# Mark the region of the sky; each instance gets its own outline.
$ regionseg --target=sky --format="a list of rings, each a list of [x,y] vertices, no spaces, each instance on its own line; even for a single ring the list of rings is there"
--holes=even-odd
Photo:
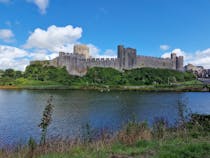
[[[24,70],[31,60],[42,60],[51,59],[57,56],[59,51],[72,52],[73,44],[87,44],[90,49],[91,56],[96,57],[116,57],[117,53],[117,45],[121,44],[127,47],[137,48],[137,55],[142,55],[160,57],[169,57],[172,52],[177,53],[177,55],[183,55],[185,60],[185,64],[191,63],[191,64],[203,66],[210,69],[210,0],[0,0],[0,69],[12,68],[18,70]]]

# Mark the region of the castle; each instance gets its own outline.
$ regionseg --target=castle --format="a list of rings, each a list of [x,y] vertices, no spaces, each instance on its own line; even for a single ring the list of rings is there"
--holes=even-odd
[[[121,71],[125,69],[132,69],[145,67],[156,68],[170,69],[179,71],[183,71],[183,56],[178,56],[174,53],[171,54],[171,58],[161,58],[145,56],[137,55],[137,53],[136,49],[130,48],[124,48],[124,46],[120,45],[119,44],[118,49],[117,58],[92,58],[89,53],[89,48],[85,45],[76,45],[75,44],[73,53],[69,53],[59,52],[59,56],[51,60],[45,61],[31,61],[30,64],[35,64],[39,63],[40,64],[58,67],[63,67],[65,66],[70,75],[84,76],[89,68],[96,67],[110,67]]]

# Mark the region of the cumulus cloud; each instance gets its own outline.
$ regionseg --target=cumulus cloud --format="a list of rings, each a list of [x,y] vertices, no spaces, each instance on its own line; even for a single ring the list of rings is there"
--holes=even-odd
[[[52,25],[45,30],[40,28],[35,29],[29,36],[26,42],[22,47],[22,49],[14,47],[8,46],[0,45],[0,69],[12,68],[20,70],[24,70],[27,64],[28,66],[30,60],[49,60],[54,58],[58,56],[58,52],[62,51],[72,53],[73,51],[73,46],[80,43],[79,40],[82,36],[82,28],[78,27],[74,27],[70,25],[63,27],[59,27]],[[116,53],[113,49],[108,49],[103,52],[97,47],[93,44],[87,44],[90,50],[90,56],[97,58],[116,58]],[[7,40],[14,36],[12,32],[8,31],[2,31],[5,32],[1,34],[2,39]]]
[[[0,69],[5,69],[12,68],[16,70],[21,70],[23,71],[28,64],[29,66],[29,62],[32,60],[49,60],[54,58],[58,56],[58,53],[49,52],[49,51],[41,49],[37,49],[30,52],[26,50],[15,47],[4,45],[0,45]]]
[[[9,29],[0,29],[0,40],[3,40],[5,42],[12,42],[13,40],[14,35],[12,31]]]
[[[58,52],[62,51],[72,53],[73,51],[73,46],[80,43],[79,40],[82,36],[82,28],[78,27],[74,27],[70,25],[63,27],[59,27],[52,25],[45,30],[38,28],[33,31],[29,36],[26,42],[21,49],[15,47],[0,45],[0,69],[12,68],[20,70],[24,70],[27,64],[28,66],[30,60],[49,60],[54,58],[58,56]],[[116,53],[112,50],[108,49],[103,54],[99,48],[92,44],[86,44],[90,49],[90,56],[97,58],[109,58],[116,57]],[[8,31],[2,31],[5,32],[1,34],[2,39],[7,40],[14,36],[12,32]]]
[[[105,51],[103,54],[99,48],[92,44],[88,44],[87,46],[89,47],[90,52],[90,56],[94,58],[116,58],[117,56],[116,57],[116,52],[114,50],[110,49],[105,50]]]
[[[117,56],[117,55],[116,51],[115,51],[111,49],[109,49],[105,50],[105,51],[101,56],[104,58],[116,58]]]
[[[13,68],[17,70],[24,70],[25,66],[29,64],[29,59],[27,57],[29,53],[24,50],[14,47],[4,45],[0,45],[0,68],[2,69]]]
[[[26,0],[27,2],[34,3],[39,9],[41,14],[45,14],[46,13],[46,9],[48,8],[50,0]],[[0,0],[0,3],[6,3],[4,4],[9,3],[12,1],[10,0]]]
[[[47,49],[47,50],[55,52],[56,51],[62,50],[69,51],[67,50],[72,50],[73,44],[75,43],[81,38],[82,34],[82,28],[78,27],[74,27],[70,25],[63,27],[58,27],[54,25],[52,25],[46,30],[45,30],[38,28],[33,31],[27,40],[26,45],[25,43],[24,48],[30,49],[31,48]]]
[[[191,53],[184,51],[179,48],[175,49],[171,52],[164,53],[162,56],[163,58],[167,58],[171,56],[170,55],[171,53],[175,53],[179,56],[184,56],[185,65],[190,63],[191,64],[198,66],[204,66],[206,68],[210,69],[210,48],[208,48],[204,50],[199,50],[193,53]]]
[[[204,68],[209,68],[210,70],[210,48],[204,50],[200,50],[196,51],[194,55],[191,55],[191,59],[190,63],[197,65],[200,65],[206,67]]]
[[[90,55],[91,57],[98,58],[99,57],[100,49],[96,47],[96,46],[92,44],[88,44],[87,46],[89,47]]]
[[[160,45],[160,49],[164,51],[166,51],[170,49],[170,46],[168,45]]]
[[[171,53],[176,53],[177,56],[184,56],[185,59],[189,57],[188,56],[186,53],[187,52],[185,52],[179,48],[175,49],[171,52],[167,52],[162,55],[161,57],[164,58],[170,58],[171,57]]]
[[[49,60],[53,59],[58,56],[58,53],[49,52],[49,51],[41,49],[36,49],[38,50],[35,50],[32,52],[28,54],[28,57],[32,60]]]
[[[39,9],[41,13],[41,14],[45,14],[46,12],[46,10],[49,4],[49,0],[28,0],[26,1],[31,2],[35,4]]]

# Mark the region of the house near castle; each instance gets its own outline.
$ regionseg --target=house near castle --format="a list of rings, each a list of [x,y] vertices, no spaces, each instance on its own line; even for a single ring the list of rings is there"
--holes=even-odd
[[[198,78],[209,78],[210,76],[210,69],[206,69],[202,66],[196,66],[192,64],[189,64],[185,66],[184,69],[186,71],[191,72]]]
[[[59,56],[51,60],[45,61],[31,61],[30,64],[35,64],[39,63],[45,65],[53,66],[58,67],[63,67],[65,66],[70,75],[84,76],[87,72],[88,68],[99,67],[108,68],[108,67],[116,69],[120,71],[127,69],[132,69],[146,67],[155,68],[170,69],[179,71],[183,71],[183,56],[178,56],[174,53],[171,54],[171,58],[161,58],[153,57],[138,55],[136,49],[130,48],[124,48],[124,46],[120,45],[118,47],[117,58],[92,58],[89,53],[89,48],[85,45],[76,45],[75,44],[73,53],[69,53],[59,52]]]

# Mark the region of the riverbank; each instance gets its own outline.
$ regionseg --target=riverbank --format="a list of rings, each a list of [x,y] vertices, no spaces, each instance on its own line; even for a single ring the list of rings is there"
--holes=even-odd
[[[114,90],[128,90],[151,91],[208,91],[203,89],[201,82],[196,80],[195,76],[189,72],[179,72],[174,70],[162,69],[146,68],[118,71],[114,69],[110,68],[102,68],[98,67],[90,68],[85,76],[70,76],[65,68],[45,67],[41,65],[29,65],[23,73],[18,73],[13,70],[5,70],[5,71],[0,79],[0,88],[9,89],[67,89],[81,89],[105,91]]]
[[[0,86],[0,89],[25,89],[22,87],[14,86],[10,86],[8,85],[6,86]]]
[[[184,84],[180,84],[178,85],[156,85],[138,86],[118,86],[102,85],[86,86],[74,85],[74,86],[54,85],[40,85],[32,86],[34,85],[16,86],[0,86],[0,89],[18,89],[22,90],[26,89],[39,90],[96,90],[101,92],[118,91],[138,91],[157,92],[209,92],[210,90],[209,86],[202,84],[190,84],[186,85]]]
[[[137,158],[141,157],[148,158],[188,158],[210,158],[210,115],[192,115],[190,122],[185,123],[185,119],[181,117],[176,127],[169,127],[166,120],[162,119],[157,119],[152,128],[149,128],[146,122],[139,123],[134,120],[132,120],[116,133],[112,134],[105,130],[97,132],[89,126],[86,127],[86,131],[81,138],[72,140],[67,138],[63,139],[58,137],[56,138],[51,138],[47,140],[46,144],[42,145],[37,144],[32,138],[29,140],[28,145],[22,146],[18,146],[13,149],[0,149],[0,157],[9,158],[17,158],[15,157],[24,158],[24,157],[31,158],[101,158]]]

